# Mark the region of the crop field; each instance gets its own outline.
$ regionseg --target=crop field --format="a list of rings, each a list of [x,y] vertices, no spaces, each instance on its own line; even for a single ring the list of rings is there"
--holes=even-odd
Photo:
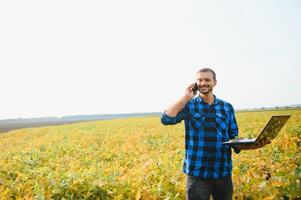
[[[185,199],[185,176],[182,171],[184,152],[184,127],[183,123],[173,126],[162,126],[159,117],[139,117],[135,118],[107,120],[64,125],[22,129],[0,134],[0,199],[137,199]],[[272,115],[285,114],[292,114],[291,118],[272,143],[260,149],[243,151],[239,154],[233,153],[233,167],[234,199],[301,199],[301,110],[278,110],[274,111],[242,112],[236,113],[240,133],[240,137],[256,137]]]

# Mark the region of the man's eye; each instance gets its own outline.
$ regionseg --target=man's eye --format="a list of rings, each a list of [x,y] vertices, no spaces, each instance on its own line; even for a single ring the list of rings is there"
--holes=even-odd
[[[197,82],[200,83],[204,81],[205,82],[210,82],[212,80],[210,79],[204,78],[206,79],[198,79]]]

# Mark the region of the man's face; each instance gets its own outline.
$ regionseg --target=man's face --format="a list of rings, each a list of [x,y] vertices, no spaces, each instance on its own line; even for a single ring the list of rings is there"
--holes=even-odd
[[[214,80],[213,75],[211,72],[200,72],[196,74],[197,84],[197,85],[199,89],[200,93],[205,94],[205,95],[211,92],[212,92],[213,88],[216,84],[216,80]]]

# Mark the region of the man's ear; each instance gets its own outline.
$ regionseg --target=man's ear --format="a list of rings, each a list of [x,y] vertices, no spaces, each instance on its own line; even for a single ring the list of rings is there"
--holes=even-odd
[[[217,80],[214,80],[214,86],[218,85],[217,84]]]

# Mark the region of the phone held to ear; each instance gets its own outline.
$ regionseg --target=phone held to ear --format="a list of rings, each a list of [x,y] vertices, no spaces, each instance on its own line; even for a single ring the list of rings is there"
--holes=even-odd
[[[193,86],[192,90],[194,94],[196,94],[198,89],[197,84],[196,82]]]

